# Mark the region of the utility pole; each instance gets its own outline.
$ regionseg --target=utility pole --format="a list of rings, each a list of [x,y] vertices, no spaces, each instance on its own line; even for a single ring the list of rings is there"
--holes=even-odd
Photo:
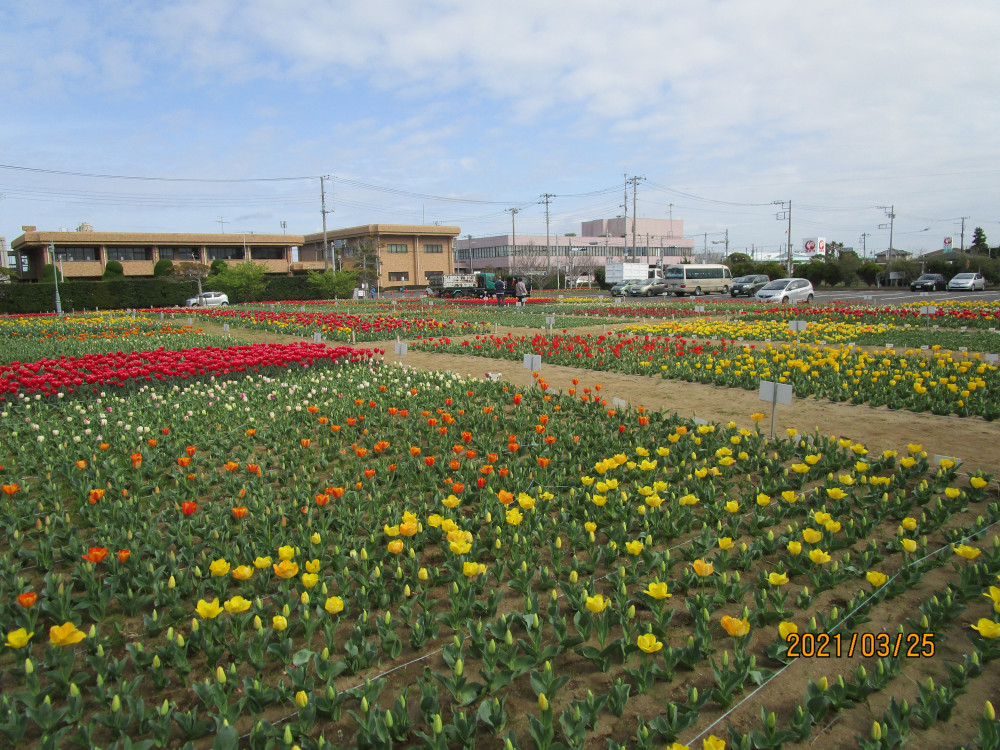
[[[961,250],[964,254],[965,249],[964,244],[965,222],[968,217],[960,217],[961,221]]]
[[[542,200],[545,204],[546,224],[546,237],[547,259],[546,274],[550,271],[552,263],[550,237],[550,221],[549,204],[554,195],[546,193],[541,196]]]
[[[59,269],[56,258],[54,242],[50,242],[49,249],[53,266],[53,271],[55,286],[55,302],[56,314],[61,317],[62,313],[61,303],[58,285],[59,277]]]
[[[221,233],[225,234],[225,224],[227,223],[221,215],[217,221],[217,223],[220,223],[221,227]]]
[[[882,209],[890,220],[888,224],[880,224],[878,228],[881,229],[889,229],[890,234],[889,239],[889,243],[886,258],[886,262],[887,266],[891,262],[893,249],[893,230],[895,214],[894,211],[894,205],[888,206],[878,206],[877,208]]]
[[[327,212],[325,200],[325,182],[326,176],[320,176],[321,188],[321,204],[323,235],[323,248],[324,272],[330,271],[329,251],[327,231]]]
[[[516,215],[521,210],[513,206],[512,208],[506,209],[511,215],[512,224],[511,247],[511,257],[516,258],[516,245],[515,222]],[[470,245],[470,271],[472,266],[471,259],[471,235],[469,235]],[[513,266],[513,260],[511,262]]]
[[[623,232],[624,242],[623,261],[627,262],[630,258],[628,255],[628,243],[627,239],[628,229],[628,177],[627,172],[624,175],[625,180],[624,187],[624,197],[623,201],[624,219]]]
[[[786,201],[774,201],[771,203],[781,206],[782,210],[775,215],[778,221],[787,219],[788,224],[787,235],[787,258],[786,271],[789,277],[792,275],[793,269],[792,240],[791,228],[792,200]]]
[[[287,225],[287,221],[281,219],[280,224],[283,234],[286,234]]]
[[[468,235],[467,233],[468,247],[468,271],[472,273],[472,239],[473,237],[470,232]],[[512,251],[513,253],[513,246]]]
[[[646,178],[643,176],[634,176],[626,182],[631,182],[633,187],[633,210],[632,227],[633,253],[637,253],[636,230],[637,208],[636,209],[637,193],[637,186],[638,182]],[[627,192],[626,194],[626,203],[627,201]]]
[[[860,240],[862,244],[862,258],[866,259],[867,254],[866,247],[866,239],[872,234],[868,233],[861,233]]]

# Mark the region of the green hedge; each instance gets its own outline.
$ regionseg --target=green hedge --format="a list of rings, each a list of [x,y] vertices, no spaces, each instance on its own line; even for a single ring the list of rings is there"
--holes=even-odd
[[[68,281],[58,284],[63,311],[81,310],[164,307],[184,304],[185,300],[197,293],[197,282],[125,277],[103,281]],[[0,285],[0,313],[28,313],[51,312],[55,310],[54,283],[14,283]],[[318,299],[317,291],[308,283],[307,276],[269,276],[262,301]]]

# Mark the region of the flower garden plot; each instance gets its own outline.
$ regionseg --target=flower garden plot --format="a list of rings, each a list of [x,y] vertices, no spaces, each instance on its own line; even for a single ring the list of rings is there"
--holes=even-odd
[[[37,393],[64,396],[78,390],[95,392],[104,387],[122,388],[131,383],[219,376],[235,372],[256,372],[273,368],[283,369],[290,365],[306,367],[319,363],[335,362],[341,359],[355,362],[382,350],[356,350],[349,347],[330,348],[322,344],[297,343],[281,345],[254,345],[223,347],[204,347],[175,350],[164,349],[85,355],[79,357],[65,356],[25,363],[17,362],[0,366],[0,402]]]
[[[208,735],[222,744],[326,746],[493,746],[503,736],[514,746],[648,746],[692,738],[722,718],[708,733],[729,740],[724,714],[787,660],[791,622],[801,635],[828,632],[850,612],[840,634],[858,632],[892,600],[925,605],[923,628],[969,655],[943,696],[933,692],[906,717],[911,737],[934,727],[958,689],[974,694],[993,655],[989,587],[1000,568],[1000,552],[964,538],[1000,518],[991,477],[960,475],[952,463],[933,468],[919,446],[872,456],[857,441],[794,435],[769,444],[754,430],[691,423],[656,412],[628,415],[539,386],[518,394],[499,383],[474,383],[359,364],[126,385],[122,391],[17,402],[1,413],[4,510],[0,520],[10,542],[0,569],[0,610],[8,643],[0,663],[0,730],[12,743],[108,745],[122,735],[171,747]],[[799,738],[820,731],[819,720],[898,689],[908,662],[896,656],[868,673],[801,686],[807,706],[768,705]],[[950,598],[924,602],[915,586],[930,573],[947,574]],[[21,451],[26,416],[33,425],[59,425],[59,434]],[[777,732],[766,716],[738,734]],[[918,562],[941,545],[948,551]]]
[[[500,359],[521,360],[524,354],[539,354],[547,363],[623,373],[659,375],[664,378],[756,390],[763,379],[793,384],[795,395],[944,415],[950,414],[994,420],[1000,415],[1000,407],[991,395],[1000,385],[1000,373],[996,364],[988,363],[978,355],[936,350],[898,352],[889,350],[871,352],[853,347],[794,345],[739,346],[725,341],[716,344],[689,342],[683,339],[651,336],[603,335],[576,335],[565,332],[551,336],[480,335],[455,342],[446,337],[417,341],[413,349],[451,353],[466,353]]]
[[[148,314],[129,314],[110,312],[58,317],[51,315],[13,316],[0,316],[0,355],[3,361],[31,361],[48,356],[91,354],[100,351],[117,351],[124,347],[148,349],[164,346],[171,348],[180,348],[186,345],[221,345],[227,342],[220,336],[207,336],[199,329],[186,325],[176,325],[172,322],[158,320]]]

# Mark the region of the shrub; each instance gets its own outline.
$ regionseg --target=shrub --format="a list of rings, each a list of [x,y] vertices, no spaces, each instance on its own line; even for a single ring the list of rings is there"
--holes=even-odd
[[[124,278],[124,270],[122,264],[118,261],[110,260],[106,263],[102,279],[104,280]]]
[[[169,259],[165,258],[158,260],[154,267],[153,274],[154,278],[158,278],[172,275],[174,271],[173,262]]]
[[[228,268],[226,261],[221,259],[216,259],[211,262],[209,273],[211,275],[218,275],[225,272]]]

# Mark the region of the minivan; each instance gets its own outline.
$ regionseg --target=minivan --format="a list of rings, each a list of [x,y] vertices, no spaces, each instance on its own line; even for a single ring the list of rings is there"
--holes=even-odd
[[[665,286],[665,294],[674,294],[679,297],[688,294],[699,295],[717,292],[725,295],[729,294],[732,283],[732,277],[730,269],[726,265],[704,264],[680,264],[668,266],[664,274]]]

